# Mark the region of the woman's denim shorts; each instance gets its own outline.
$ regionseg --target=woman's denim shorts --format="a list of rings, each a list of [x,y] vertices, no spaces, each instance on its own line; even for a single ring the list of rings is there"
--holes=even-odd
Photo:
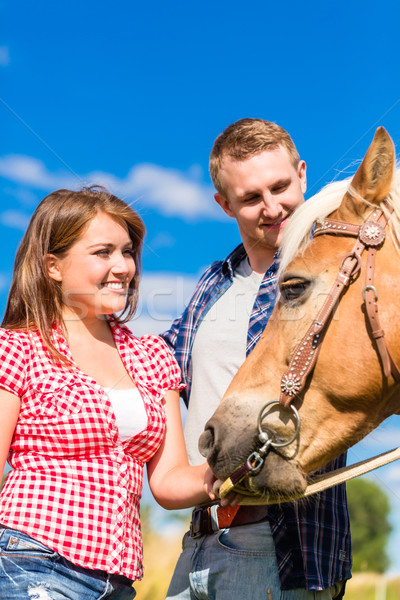
[[[122,575],[112,575],[100,570],[87,569],[75,565],[60,555],[33,538],[16,530],[6,528],[0,524],[0,600],[98,600],[102,599],[119,600],[132,600],[136,594],[132,586],[132,581]]]

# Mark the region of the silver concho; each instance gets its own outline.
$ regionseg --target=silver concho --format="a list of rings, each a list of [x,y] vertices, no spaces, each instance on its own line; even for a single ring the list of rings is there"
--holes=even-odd
[[[301,381],[299,377],[294,374],[290,373],[283,376],[281,382],[281,389],[283,393],[289,396],[295,395],[301,388]]]
[[[359,234],[359,239],[367,246],[378,246],[384,242],[385,236],[385,229],[380,223],[368,221],[361,226]]]

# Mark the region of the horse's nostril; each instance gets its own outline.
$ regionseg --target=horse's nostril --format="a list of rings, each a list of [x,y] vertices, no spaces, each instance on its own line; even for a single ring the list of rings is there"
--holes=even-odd
[[[199,451],[206,459],[212,449],[214,441],[214,431],[212,427],[207,427],[204,432],[200,436],[198,445]]]

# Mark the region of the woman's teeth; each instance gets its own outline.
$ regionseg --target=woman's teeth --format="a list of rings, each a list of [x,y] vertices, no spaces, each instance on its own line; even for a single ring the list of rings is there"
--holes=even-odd
[[[105,283],[104,286],[113,289],[118,290],[122,290],[123,288],[124,287],[122,282],[118,282],[120,283]]]

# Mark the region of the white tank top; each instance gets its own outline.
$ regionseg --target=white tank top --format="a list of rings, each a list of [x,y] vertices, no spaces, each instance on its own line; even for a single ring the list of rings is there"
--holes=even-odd
[[[144,403],[139,391],[137,388],[121,389],[104,388],[109,398],[113,408],[121,441],[125,441],[131,438],[146,429],[148,422],[147,415]]]

